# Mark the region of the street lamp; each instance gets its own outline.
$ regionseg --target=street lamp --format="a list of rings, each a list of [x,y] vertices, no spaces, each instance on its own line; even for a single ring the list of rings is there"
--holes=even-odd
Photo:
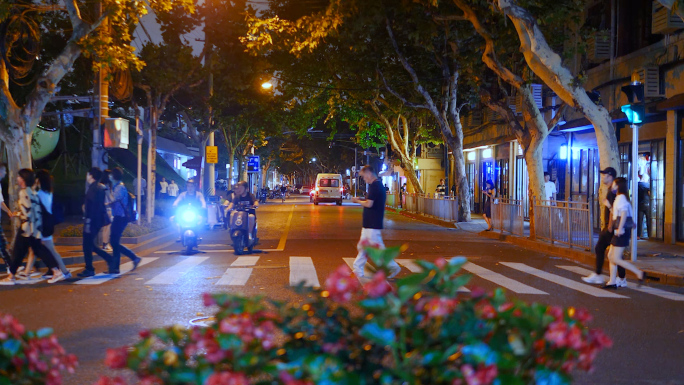
[[[316,158],[312,158],[312,162],[316,162]]]
[[[261,84],[262,89],[268,90],[272,88],[273,86],[273,84],[269,81],[267,81]]]

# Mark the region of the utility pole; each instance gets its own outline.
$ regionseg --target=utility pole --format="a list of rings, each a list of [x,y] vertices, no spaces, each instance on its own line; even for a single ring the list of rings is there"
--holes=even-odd
[[[136,106],[135,124],[137,136],[137,178],[138,182],[136,186],[136,209],[138,213],[138,218],[140,218],[141,213],[142,201],[141,193],[142,165],[142,151],[143,135],[143,131],[140,125],[140,109]]]
[[[91,155],[91,161],[92,167],[98,167],[102,169],[106,168],[106,163],[104,159],[105,153],[103,143],[103,129],[105,120],[108,116],[108,83],[106,79],[106,71],[101,69],[96,73],[95,84],[96,101],[97,105],[95,111],[93,125],[93,141]],[[104,20],[101,27],[100,35],[102,37],[107,34],[107,30],[108,22]],[[97,9],[98,18],[102,15],[103,11],[102,3],[98,0]]]
[[[206,61],[209,68],[209,77],[208,82],[209,86],[208,91],[208,96],[210,100],[213,95],[213,80],[212,63],[213,49],[210,37],[209,29],[207,27],[209,24],[209,17],[205,21],[205,39],[208,46]],[[211,196],[215,195],[215,164],[207,162],[206,152],[204,159],[208,175],[208,185],[206,189]],[[207,146],[215,146],[215,136],[212,128],[213,118],[213,110],[211,104],[209,104],[207,126],[210,131],[208,137]],[[213,1],[211,0],[209,2],[213,8]]]

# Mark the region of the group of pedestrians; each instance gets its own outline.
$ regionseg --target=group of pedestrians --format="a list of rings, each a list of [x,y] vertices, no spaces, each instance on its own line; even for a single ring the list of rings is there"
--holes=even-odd
[[[625,248],[629,246],[632,232],[631,228],[635,226],[634,214],[630,203],[627,178],[618,177],[615,168],[609,167],[600,171],[602,175],[602,181],[609,189],[606,197],[601,204],[604,209],[604,224],[595,248],[596,256],[596,272],[582,278],[586,283],[601,284],[605,283],[602,273],[606,252],[608,252],[610,280],[602,286],[607,289],[616,289],[620,287],[627,287],[626,270],[633,272],[638,278],[640,285],[648,275],[629,262],[622,259]]]
[[[15,285],[18,280],[29,280],[40,274],[34,271],[34,261],[37,256],[48,268],[48,272],[42,276],[49,283],[54,283],[71,277],[53,243],[54,223],[53,209],[52,178],[48,170],[39,170],[35,172],[30,169],[21,169],[17,174],[16,182],[19,192],[18,211],[12,213],[2,201],[1,208],[11,217],[19,217],[20,225],[15,237],[12,253],[8,253],[6,240],[4,233],[0,232],[0,253],[5,261],[9,275],[0,281],[0,285]],[[6,175],[6,168],[5,164],[0,164],[0,180]],[[23,260],[29,256],[26,266],[22,268]]]

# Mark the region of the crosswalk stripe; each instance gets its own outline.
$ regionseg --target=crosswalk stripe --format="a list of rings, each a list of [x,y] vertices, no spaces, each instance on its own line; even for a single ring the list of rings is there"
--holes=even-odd
[[[259,258],[258,256],[246,256],[242,257],[239,257],[234,261],[215,285],[224,286],[244,286],[247,282],[253,271],[253,269],[248,266],[255,266]]]
[[[366,282],[371,276],[375,274],[376,270],[369,264],[371,263],[366,263],[364,270],[364,278],[360,277],[356,277],[362,282]],[[342,258],[352,271],[354,270],[353,265],[355,258]]]
[[[129,261],[129,262],[120,265],[120,274],[114,275],[110,275],[105,273],[101,273],[94,276],[82,279],[78,281],[74,282],[74,284],[85,285],[98,285],[118,277],[129,272],[133,269],[133,263]],[[138,268],[154,261],[158,259],[158,257],[142,257]]]
[[[399,264],[403,266],[413,273],[418,273],[422,271],[422,268],[413,261],[415,260],[409,259],[396,259],[395,261]],[[461,292],[467,293],[471,291],[470,290],[463,286],[458,289],[459,292]]]
[[[627,288],[630,289],[641,292],[653,295],[670,300],[684,302],[684,295],[655,288],[647,286],[637,287],[633,285]],[[577,266],[557,265],[556,267],[575,273],[586,276],[594,272],[594,271]],[[606,275],[603,275],[607,282],[608,278]]]
[[[196,266],[210,258],[208,257],[188,257],[154,277],[150,280],[145,283],[147,284],[173,284],[195,266]]]
[[[486,280],[490,281],[500,286],[508,289],[516,293],[523,294],[532,294],[547,295],[547,293],[538,289],[534,288],[512,279],[470,262],[468,262],[463,265],[463,269]]]
[[[292,287],[303,281],[305,286],[320,287],[320,285],[316,271],[311,257],[290,257],[289,266],[290,264],[290,275],[289,280]]]
[[[629,298],[624,296],[602,289],[575,281],[570,279],[546,272],[521,263],[501,262],[501,264],[517,270],[557,284],[575,290],[597,297],[616,298]]]

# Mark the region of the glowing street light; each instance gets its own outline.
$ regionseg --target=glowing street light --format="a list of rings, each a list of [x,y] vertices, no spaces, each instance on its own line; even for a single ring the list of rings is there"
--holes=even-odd
[[[316,158],[312,158],[312,161],[315,162],[316,162]]]
[[[267,81],[263,83],[262,83],[261,87],[266,90],[270,89],[274,86],[273,85],[271,82]]]

